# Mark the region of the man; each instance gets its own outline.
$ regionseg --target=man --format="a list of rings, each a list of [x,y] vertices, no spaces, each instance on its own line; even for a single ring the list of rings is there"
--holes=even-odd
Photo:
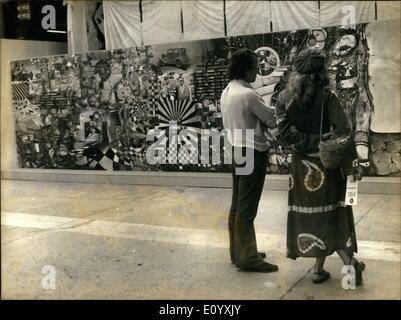
[[[268,145],[263,129],[276,127],[276,122],[273,110],[265,105],[263,99],[255,92],[250,84],[255,81],[258,69],[257,56],[254,52],[248,49],[239,49],[230,58],[228,69],[228,76],[231,81],[222,93],[221,102],[221,107],[224,127],[227,131],[228,140],[233,147],[234,154],[233,191],[228,223],[230,240],[230,253],[232,263],[244,271],[265,272],[278,272],[278,267],[262,260],[266,257],[265,253],[258,253],[257,249],[254,223],[264,183],[268,158]],[[240,163],[241,157],[245,153],[245,163]],[[251,170],[243,170],[251,165]]]

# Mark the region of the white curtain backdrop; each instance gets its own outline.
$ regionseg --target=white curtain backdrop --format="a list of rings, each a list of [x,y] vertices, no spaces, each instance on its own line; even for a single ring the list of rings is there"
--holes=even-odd
[[[187,41],[208,39],[215,38],[220,38],[225,36],[224,29],[224,6],[223,1],[182,1],[184,32],[183,40]]]
[[[87,12],[86,16],[87,30],[88,43],[89,51],[93,51],[100,50],[104,47],[104,43],[98,39],[99,34],[104,34],[104,24],[93,20],[95,19],[101,19],[103,12],[103,8],[101,4],[98,8],[99,1],[87,1]],[[100,30],[98,32],[97,26]]]
[[[396,20],[401,19],[401,2],[399,1],[377,1],[377,16],[378,20]]]
[[[319,26],[319,16],[318,1],[271,1],[271,11],[273,28],[273,32],[285,31],[289,31],[293,30],[313,28]]]
[[[152,1],[148,0],[142,2],[143,24],[143,41],[145,45],[150,44],[168,43],[180,41],[182,36],[181,29],[181,1]]]
[[[113,49],[140,46],[142,45],[142,34],[140,18],[139,1],[135,0],[136,1],[103,1],[104,19],[104,24],[106,48],[107,50]]]
[[[227,34],[228,36],[245,35],[257,34],[270,32],[270,5],[269,1],[239,1],[233,0],[231,1],[226,1],[226,16]]]
[[[224,37],[224,4],[222,0],[204,1],[156,1],[146,0],[142,2],[143,21],[141,24],[139,0],[132,1],[104,1],[104,26],[106,42],[106,49],[121,48],[151,44],[174,43],[182,41],[191,41]],[[340,26],[345,15],[342,11],[349,4],[355,9],[356,23],[369,22],[375,21],[375,1],[320,1],[320,12],[317,1],[243,1],[227,0],[226,5],[226,16],[227,36],[242,35],[285,31],[331,26]],[[78,30],[68,35],[72,46],[76,51],[86,51],[83,21],[85,16],[83,10],[74,10],[69,5],[69,24],[71,30]],[[378,0],[378,20],[399,18],[399,1],[384,2]],[[182,10],[184,33],[181,33],[181,10]],[[77,6],[85,1],[73,1],[73,5]],[[273,29],[269,30],[271,20]]]
[[[73,54],[82,52],[86,52],[89,50],[88,45],[88,39],[87,34],[86,21],[87,1],[67,1],[67,27],[68,49],[68,53]]]
[[[356,19],[355,23],[371,22],[375,21],[375,1],[320,1],[320,21],[322,27],[335,26],[340,26],[343,24],[343,20],[347,13],[346,6],[350,6],[355,8],[355,15]],[[345,13],[341,12],[344,8]]]

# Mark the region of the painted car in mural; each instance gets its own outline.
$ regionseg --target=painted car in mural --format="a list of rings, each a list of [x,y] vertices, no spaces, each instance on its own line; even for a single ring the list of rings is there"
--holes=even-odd
[[[187,69],[190,64],[190,60],[188,56],[187,57],[186,49],[184,48],[175,48],[171,49],[168,49],[166,54],[162,54],[162,55],[159,61],[159,66],[169,65],[170,66],[174,66],[183,70]]]

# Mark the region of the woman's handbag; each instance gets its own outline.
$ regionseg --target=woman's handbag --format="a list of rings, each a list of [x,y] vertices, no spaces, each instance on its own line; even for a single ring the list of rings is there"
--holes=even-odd
[[[342,137],[336,137],[334,133],[330,132],[323,135],[322,131],[323,129],[324,98],[322,100],[321,114],[320,129],[320,135],[319,152],[321,161],[324,167],[331,170],[338,168],[343,162],[344,153],[347,149],[352,143],[352,139],[351,135],[346,136]]]

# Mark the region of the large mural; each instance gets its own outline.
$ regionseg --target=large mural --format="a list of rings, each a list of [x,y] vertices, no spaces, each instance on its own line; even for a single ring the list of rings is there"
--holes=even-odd
[[[48,168],[133,171],[193,171],[226,172],[232,170],[227,160],[230,150],[222,125],[219,98],[228,81],[226,77],[227,60],[237,48],[248,47],[258,53],[259,73],[253,86],[263,97],[267,104],[274,106],[278,92],[284,87],[292,67],[293,59],[299,51],[307,47],[318,46],[325,50],[329,56],[328,65],[333,87],[342,101],[356,134],[357,148],[361,159],[371,160],[370,122],[374,106],[374,100],[369,88],[369,49],[366,37],[366,23],[351,29],[330,28],[234,37],[222,39],[99,51],[72,55],[55,56],[12,62],[12,93],[15,112],[19,165],[24,168]],[[269,160],[268,173],[287,173],[291,159],[289,148],[266,133],[272,144]],[[372,166],[370,174],[376,174]]]

